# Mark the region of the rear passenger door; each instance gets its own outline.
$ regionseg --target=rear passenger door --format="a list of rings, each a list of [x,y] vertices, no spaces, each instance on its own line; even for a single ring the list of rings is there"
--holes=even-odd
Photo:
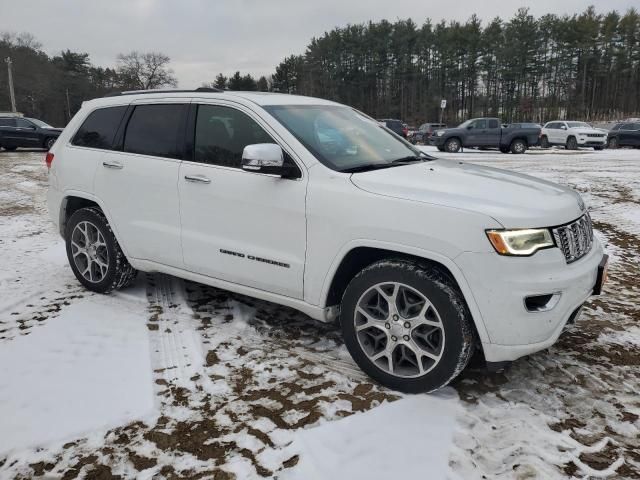
[[[177,187],[178,174],[184,151],[184,129],[188,107],[184,99],[157,99],[159,100],[135,103],[130,106],[115,140],[114,150],[105,153],[96,169],[95,182],[95,192],[104,204],[110,221],[127,255],[139,260],[148,260],[178,268],[183,267],[180,239],[180,217]]]
[[[302,298],[306,242],[306,221],[305,210],[307,177],[287,152],[286,145],[278,141],[275,132],[253,112],[237,104],[216,103],[193,105],[187,139],[189,158],[181,165],[178,185],[179,189],[182,227],[182,242],[185,266],[188,270],[211,277],[294,298]],[[292,162],[298,173],[295,178],[283,178],[243,170],[240,165],[244,146],[259,143],[276,143],[285,147],[285,162]]]
[[[487,128],[484,135],[484,146],[493,147],[497,147],[500,145],[501,133],[501,125],[497,119],[487,119]]]

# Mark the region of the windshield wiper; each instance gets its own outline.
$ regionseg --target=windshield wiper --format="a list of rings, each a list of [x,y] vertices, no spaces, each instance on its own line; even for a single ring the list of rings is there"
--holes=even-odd
[[[393,164],[400,164],[416,162],[421,162],[426,160],[429,158],[415,155],[411,156],[402,157],[397,159],[396,159],[391,162]]]
[[[340,172],[345,173],[355,173],[368,171],[380,169],[389,168],[394,166],[398,166],[391,163],[383,163],[381,164],[366,164],[348,168],[340,170]]]

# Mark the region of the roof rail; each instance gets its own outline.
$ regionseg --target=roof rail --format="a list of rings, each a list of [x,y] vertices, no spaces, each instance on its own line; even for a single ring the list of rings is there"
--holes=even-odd
[[[156,93],[192,93],[196,92],[205,93],[221,93],[225,91],[217,88],[207,87],[199,87],[198,89],[192,90],[164,89],[166,90],[138,90],[119,92],[112,92],[104,95],[103,98],[110,97],[126,95],[151,94]]]

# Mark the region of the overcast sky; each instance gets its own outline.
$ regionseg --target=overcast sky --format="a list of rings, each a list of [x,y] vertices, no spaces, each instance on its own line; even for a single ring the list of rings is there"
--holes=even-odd
[[[591,3],[601,12],[615,9],[623,13],[638,0],[538,0],[532,4],[511,0],[464,0],[452,1],[412,0],[188,0],[106,0],[102,1],[70,0],[0,0],[0,31],[31,32],[42,43],[46,52],[52,56],[64,49],[89,53],[93,64],[113,67],[118,53],[132,51],[160,51],[169,55],[180,86],[184,88],[199,87],[204,81],[213,81],[218,71],[228,75],[238,70],[258,76],[271,74],[276,66],[286,55],[303,53],[310,39],[338,26],[371,20],[411,18],[420,26],[426,18],[464,21],[475,12],[485,21],[497,16],[508,19],[520,6],[529,6],[531,13],[537,16],[547,13],[570,14],[583,11]]]

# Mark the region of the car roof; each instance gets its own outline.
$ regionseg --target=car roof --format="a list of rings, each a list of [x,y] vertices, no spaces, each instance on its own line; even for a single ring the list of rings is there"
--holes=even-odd
[[[198,98],[201,99],[215,99],[240,100],[248,101],[262,106],[285,105],[327,105],[342,106],[342,104],[323,99],[308,96],[268,92],[260,92],[224,91],[218,92],[186,91],[182,90],[178,91],[164,90],[156,93],[151,91],[142,91],[138,93],[134,91],[91,100],[94,104],[104,106],[108,105],[127,104],[141,100],[153,100],[165,98],[183,98],[187,100]]]

